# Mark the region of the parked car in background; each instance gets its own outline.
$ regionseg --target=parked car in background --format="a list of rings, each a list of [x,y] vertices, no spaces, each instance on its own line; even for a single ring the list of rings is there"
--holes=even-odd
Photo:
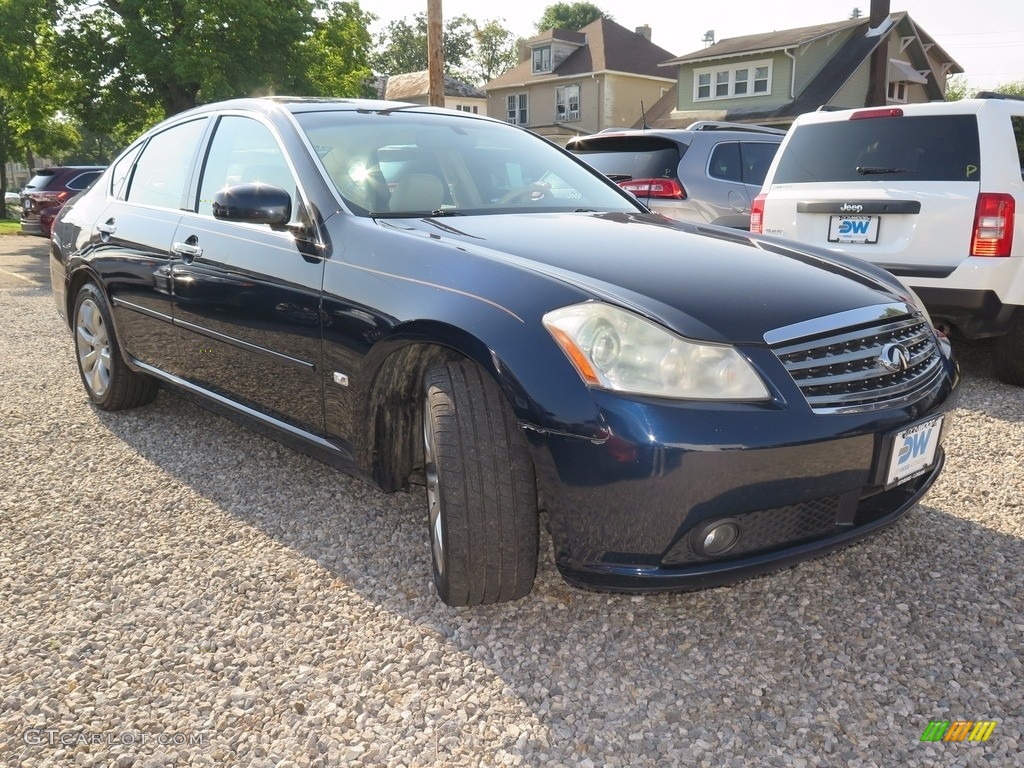
[[[21,196],[19,192],[9,190],[5,192],[4,198],[5,204],[9,205],[13,204],[16,205],[20,203]]]
[[[798,117],[785,140],[755,205],[753,230],[825,247],[870,261],[890,271],[917,292],[938,326],[966,338],[992,337],[994,371],[1003,382],[1024,386],[1024,99],[989,93],[975,99],[806,114]]]
[[[52,223],[56,215],[67,200],[88,187],[104,171],[104,166],[59,166],[36,169],[33,176],[20,193],[21,213],[20,223],[22,232],[45,237],[50,237]]]
[[[539,511],[546,510],[557,566],[572,585],[644,591],[699,588],[732,582],[828,552],[895,523],[921,498],[942,470],[942,422],[955,401],[957,371],[948,342],[936,334],[912,294],[887,272],[839,254],[654,215],[600,173],[524,129],[472,114],[390,102],[277,97],[210,104],[176,115],[136,140],[101,178],[59,213],[51,242],[50,273],[56,307],[70,327],[84,391],[97,407],[113,411],[147,404],[160,384],[175,388],[388,491],[425,486],[423,520],[436,590],[452,606],[522,598],[532,589],[538,555]]]
[[[570,139],[566,148],[606,175],[655,211],[678,220],[721,225],[741,229],[749,229],[751,202],[758,193],[771,162],[785,134],[782,130],[738,123],[700,121],[682,129],[612,131]]]

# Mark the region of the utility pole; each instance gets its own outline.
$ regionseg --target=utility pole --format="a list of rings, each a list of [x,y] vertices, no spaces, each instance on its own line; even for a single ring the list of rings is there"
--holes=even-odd
[[[444,107],[445,103],[443,74],[444,68],[444,62],[442,28],[442,0],[428,0],[427,21],[428,85],[428,98],[430,106]]]

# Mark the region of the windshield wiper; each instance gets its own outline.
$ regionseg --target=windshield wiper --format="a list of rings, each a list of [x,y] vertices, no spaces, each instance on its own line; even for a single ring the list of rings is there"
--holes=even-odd
[[[436,210],[412,211],[370,211],[368,215],[374,218],[427,218],[436,217],[459,216],[465,215],[463,212],[455,209],[434,209]]]
[[[902,173],[913,173],[917,171],[911,169],[895,167],[869,167],[857,166],[855,169],[858,174],[863,175],[889,174]]]

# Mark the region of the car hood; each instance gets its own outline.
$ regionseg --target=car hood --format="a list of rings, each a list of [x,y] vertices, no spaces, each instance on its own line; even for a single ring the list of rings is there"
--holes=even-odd
[[[595,213],[538,214],[444,217],[379,221],[382,226],[390,226],[443,243],[449,243],[468,255],[501,260],[572,284],[596,297],[636,310],[691,338],[734,343],[763,344],[765,332],[811,319],[858,308],[903,300],[908,296],[894,279],[861,261],[772,238],[764,238],[736,230],[680,223],[655,214]],[[509,297],[493,297],[505,304]]]

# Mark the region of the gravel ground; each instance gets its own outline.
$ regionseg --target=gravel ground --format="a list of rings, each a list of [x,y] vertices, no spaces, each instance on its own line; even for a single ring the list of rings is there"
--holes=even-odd
[[[75,369],[70,335],[60,324],[45,284],[45,243],[3,236],[0,247],[0,314],[5,323],[0,361],[0,533],[0,755],[7,766],[549,766],[771,766],[1024,765],[1022,633],[1024,629],[1024,391],[995,383],[980,348],[959,348],[965,379],[960,407],[946,442],[949,459],[943,478],[903,523],[862,544],[775,575],[700,593],[639,597],[596,594],[567,588],[556,575],[547,546],[534,592],[519,603],[474,609],[446,609],[430,591],[425,513],[419,495],[386,495],[164,392],[149,408],[113,415],[89,407]],[[986,743],[921,743],[921,733],[931,719],[999,721]]]

